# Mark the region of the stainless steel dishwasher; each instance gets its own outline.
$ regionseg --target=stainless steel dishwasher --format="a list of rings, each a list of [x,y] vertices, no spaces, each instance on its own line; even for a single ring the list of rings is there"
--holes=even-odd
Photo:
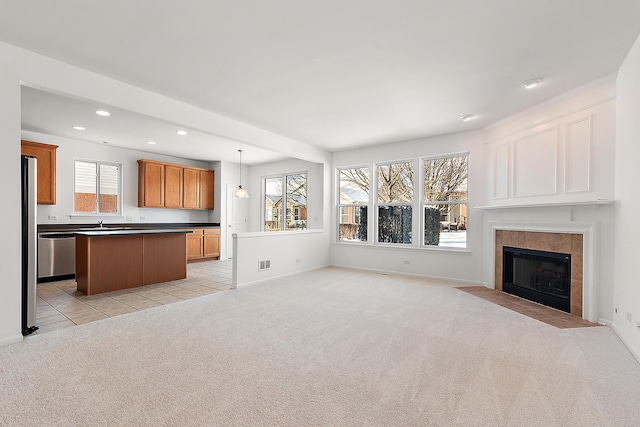
[[[75,275],[75,235],[71,233],[59,232],[46,232],[38,234],[38,282],[60,279],[70,278]]]

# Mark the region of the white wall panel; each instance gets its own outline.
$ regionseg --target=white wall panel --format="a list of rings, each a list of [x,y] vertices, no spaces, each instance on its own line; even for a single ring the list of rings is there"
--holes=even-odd
[[[591,143],[592,138],[590,116],[567,124],[565,147],[565,192],[578,192],[590,190]]]
[[[531,206],[612,201],[614,197],[614,175],[616,135],[616,106],[614,85],[608,79],[583,86],[584,92],[574,91],[515,115],[487,128],[486,157],[486,167],[488,171],[485,206]],[[506,144],[508,147],[508,159],[506,168],[503,162]],[[505,168],[509,173],[504,176]]]
[[[538,196],[555,194],[557,190],[557,177],[558,131],[555,127],[546,131],[513,141],[513,193],[514,197]]]
[[[506,144],[495,148],[494,173],[494,199],[504,199],[508,197],[508,186],[509,168],[508,145]]]

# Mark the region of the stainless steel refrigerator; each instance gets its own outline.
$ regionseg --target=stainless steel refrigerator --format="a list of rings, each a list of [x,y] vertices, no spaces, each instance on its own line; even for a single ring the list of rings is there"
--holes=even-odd
[[[21,166],[22,174],[21,178],[22,196],[22,333],[26,336],[37,330],[36,321],[36,294],[37,272],[37,219],[36,215],[37,203],[37,161],[35,157],[21,156]]]

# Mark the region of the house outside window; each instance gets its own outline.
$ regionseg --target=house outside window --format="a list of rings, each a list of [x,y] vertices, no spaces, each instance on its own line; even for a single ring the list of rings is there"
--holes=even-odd
[[[74,163],[74,213],[79,214],[112,215],[120,215],[122,200],[121,194],[122,168],[120,164],[95,161],[76,160]]]
[[[264,184],[263,213],[264,217],[263,226],[263,231],[273,231],[307,229],[307,172],[299,173],[264,178]]]
[[[423,224],[423,247],[444,247],[467,248],[468,206],[468,153],[454,155],[426,158],[422,159],[423,166],[424,190],[422,204]]]
[[[413,161],[400,162],[383,164],[377,164],[377,242],[382,243],[412,245],[412,214],[414,194],[414,187],[413,174],[414,168]]]
[[[338,240],[345,242],[368,242],[367,217],[370,187],[369,178],[369,168],[365,167],[350,168],[338,170],[338,186],[339,190],[338,211]]]

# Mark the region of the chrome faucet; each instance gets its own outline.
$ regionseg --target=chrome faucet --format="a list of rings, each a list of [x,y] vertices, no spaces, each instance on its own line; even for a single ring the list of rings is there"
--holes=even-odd
[[[103,220],[99,220],[98,222],[99,226],[99,228],[103,228]]]

